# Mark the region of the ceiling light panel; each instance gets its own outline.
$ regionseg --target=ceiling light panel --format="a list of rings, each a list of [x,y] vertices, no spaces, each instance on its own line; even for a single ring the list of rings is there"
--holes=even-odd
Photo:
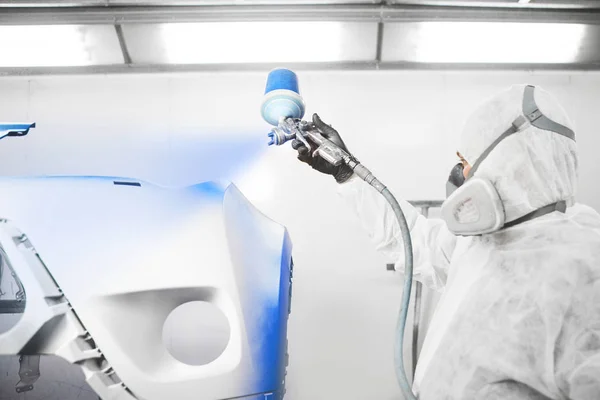
[[[129,52],[134,63],[193,64],[247,63],[364,61],[374,59],[376,51],[377,23],[317,22],[296,22],[220,22],[124,25],[123,29]]]
[[[118,64],[123,63],[123,58],[114,26],[110,25],[81,26],[75,25],[29,25],[25,26],[0,26],[0,67],[37,67],[76,66]]]
[[[540,23],[484,22],[437,22],[391,23],[385,26],[382,56],[383,61],[417,62],[424,63],[522,63],[549,64],[572,63],[581,59],[584,47],[590,43],[590,26],[577,24]],[[596,46],[598,41],[592,40]],[[596,35],[599,29],[595,28]]]

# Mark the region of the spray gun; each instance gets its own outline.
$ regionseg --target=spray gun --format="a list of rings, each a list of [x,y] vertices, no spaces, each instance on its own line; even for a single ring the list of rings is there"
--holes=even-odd
[[[350,154],[323,136],[313,124],[302,120],[305,110],[305,105],[299,91],[298,79],[295,73],[286,69],[275,69],[269,74],[261,110],[262,118],[274,127],[268,135],[270,139],[269,145],[282,145],[291,140],[296,139],[302,141],[313,157],[319,157],[336,166],[344,163],[353,169],[354,173],[376,189],[387,200],[395,214],[399,224],[403,240],[405,259],[405,281],[397,327],[395,358],[397,380],[406,399],[411,400],[415,398],[405,372],[403,358],[403,349],[404,335],[412,285],[413,259],[412,245],[409,228],[406,219],[398,202],[392,194],[372,173]]]
[[[267,85],[261,109],[263,119],[274,126],[268,135],[270,139],[268,145],[282,145],[291,140],[296,139],[301,140],[313,157],[320,157],[335,166],[344,163],[353,169],[354,173],[382,193],[386,188],[372,173],[350,154],[323,136],[313,124],[301,119],[304,115],[305,107],[304,102],[299,93],[297,75],[288,69],[276,69],[271,72],[267,80]]]

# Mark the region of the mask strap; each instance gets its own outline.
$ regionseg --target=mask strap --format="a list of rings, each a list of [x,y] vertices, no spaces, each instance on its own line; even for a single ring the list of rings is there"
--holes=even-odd
[[[575,133],[570,129],[553,121],[542,114],[535,102],[534,95],[534,86],[529,85],[525,87],[522,107],[524,115],[532,125],[540,129],[554,132],[575,141]]]
[[[521,116],[515,120],[509,129],[508,129],[501,135],[489,146],[486,149],[477,160],[471,168],[468,174],[468,178],[472,177],[479,167],[481,163],[491,152],[500,142],[509,136],[517,132],[521,126],[525,123],[525,118]],[[520,122],[520,125],[514,125]]]
[[[468,175],[468,179],[472,177],[479,167],[481,163],[500,142],[509,136],[517,132],[521,129],[528,123],[540,129],[550,131],[561,135],[575,141],[575,135],[572,130],[564,126],[553,121],[541,113],[534,99],[534,86],[528,85],[524,91],[522,109],[524,115],[521,115],[514,120],[509,128],[486,149],[477,160],[472,167]]]
[[[566,201],[558,201],[560,202],[553,203],[538,209],[512,221],[504,224],[502,229],[511,227],[526,221],[557,211],[565,214],[566,208]]]

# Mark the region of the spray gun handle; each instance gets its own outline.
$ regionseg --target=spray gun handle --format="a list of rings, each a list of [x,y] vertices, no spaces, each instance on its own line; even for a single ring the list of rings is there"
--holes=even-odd
[[[341,154],[339,154],[339,149],[331,148],[329,145],[325,144],[319,147],[313,154],[315,156],[320,156],[332,165],[336,166],[340,165],[343,161]]]
[[[337,166],[341,164],[345,159],[349,157],[349,154],[348,154],[338,146],[332,142],[321,135],[319,131],[315,130],[305,131],[305,135],[318,145],[317,149],[313,152],[313,157],[319,156],[331,164]]]

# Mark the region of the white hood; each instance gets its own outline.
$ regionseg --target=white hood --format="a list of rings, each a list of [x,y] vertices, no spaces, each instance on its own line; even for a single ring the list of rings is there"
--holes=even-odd
[[[491,181],[501,197],[505,210],[507,223],[549,204],[565,199],[568,205],[573,205],[577,186],[577,173],[578,161],[575,141],[558,134],[529,125],[524,129],[502,140],[481,164],[474,175]],[[523,114],[522,107],[525,85],[515,85],[486,101],[474,111],[468,119],[463,130],[459,150],[472,166],[491,143],[509,128],[514,120]],[[555,98],[540,87],[535,87],[534,98],[541,112],[548,118],[573,130],[573,124]]]

